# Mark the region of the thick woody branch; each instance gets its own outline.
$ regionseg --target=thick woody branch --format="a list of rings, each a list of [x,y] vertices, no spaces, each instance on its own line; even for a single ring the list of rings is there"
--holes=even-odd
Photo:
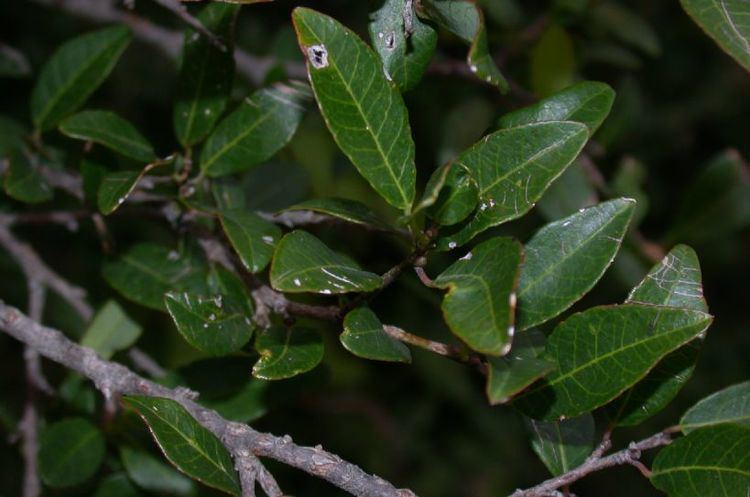
[[[109,397],[116,395],[143,395],[168,398],[179,403],[191,413],[197,421],[218,437],[235,457],[240,457],[247,451],[259,457],[268,457],[323,479],[355,496],[368,497],[410,497],[414,495],[410,490],[398,489],[388,482],[376,476],[365,473],[362,469],[319,447],[308,447],[297,445],[288,436],[278,437],[271,434],[259,432],[247,425],[226,420],[216,412],[201,406],[195,402],[180,389],[171,389],[148,380],[134,373],[119,363],[103,360],[90,349],[80,346],[69,340],[59,331],[42,326],[14,308],[0,302],[0,329],[38,352],[45,357],[81,374],[93,381],[99,390]]]

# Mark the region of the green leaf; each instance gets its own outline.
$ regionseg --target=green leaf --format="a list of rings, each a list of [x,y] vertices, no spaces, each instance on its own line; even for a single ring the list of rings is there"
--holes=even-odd
[[[474,211],[478,203],[478,187],[475,180],[467,169],[460,164],[448,163],[440,169],[434,172],[428,184],[429,191],[439,191],[439,194],[427,212],[431,219],[441,226],[448,226],[453,225],[463,220]],[[436,183],[441,180],[441,176],[443,176],[441,185]],[[424,199],[419,205],[425,204]]]
[[[129,478],[139,487],[149,492],[180,496],[186,496],[195,494],[195,486],[192,481],[165,463],[146,452],[124,446],[120,448],[120,457]]]
[[[208,138],[201,153],[200,164],[201,170],[210,177],[218,177],[246,170],[271,158],[291,140],[304,115],[304,106],[311,96],[308,86],[296,81],[288,84],[278,83],[268,88],[261,89],[245,100],[229,115],[222,121]]]
[[[125,473],[116,473],[107,477],[101,481],[93,495],[93,497],[139,497],[142,495],[130,482],[130,480]]]
[[[99,110],[88,110],[79,113],[65,119],[59,126],[61,132],[70,137],[98,143],[136,161],[147,163],[157,159],[152,146],[131,123],[112,112]]]
[[[224,210],[220,214],[220,218],[223,229],[233,247],[239,256],[242,263],[251,273],[256,273],[264,269],[270,261],[276,246],[282,234],[281,230],[276,226],[245,209]]]
[[[437,34],[433,28],[419,19],[415,14],[410,2],[403,0],[386,0],[380,8],[372,13],[369,28],[371,42],[383,62],[383,69],[393,82],[404,92],[414,88],[420,81],[433,55],[437,42]]]
[[[253,367],[253,377],[268,380],[286,379],[311,370],[320,363],[323,357],[324,349],[322,339],[316,331],[310,329],[298,327],[292,328],[272,327],[262,332],[257,336],[255,346],[261,357]]]
[[[668,355],[641,381],[606,408],[612,417],[620,427],[639,424],[661,410],[672,400],[691,377],[700,347],[700,342],[696,341],[683,347]],[[678,245],[665,256],[663,260],[652,268],[646,276],[631,292],[626,302],[658,305],[697,310],[707,313],[708,309],[702,293],[701,272],[697,256],[692,249],[684,245]]]
[[[692,18],[720,47],[746,69],[750,72],[750,6],[743,0],[681,0],[682,7]]]
[[[277,245],[270,271],[270,282],[274,289],[285,292],[310,292],[324,294],[336,294],[352,292],[367,292],[377,290],[382,284],[382,278],[378,275],[363,270],[352,260],[331,250],[313,235],[301,230],[296,230],[285,235]]]
[[[106,263],[103,271],[104,277],[111,286],[129,300],[156,310],[164,310],[163,296],[168,292],[189,291],[199,293],[206,293],[205,265],[196,258],[174,251],[162,246],[148,243],[141,243],[134,246],[117,261]]]
[[[26,57],[19,51],[12,47],[2,43],[0,43],[0,77],[7,78],[24,78],[31,75],[31,66]]]
[[[177,139],[185,147],[189,147],[203,139],[211,131],[223,112],[229,97],[234,73],[233,36],[235,18],[239,10],[239,6],[213,2],[203,8],[197,18],[207,29],[222,39],[227,50],[221,50],[205,37],[191,28],[186,30],[177,90],[177,96],[173,111],[173,125]]]
[[[284,209],[284,212],[293,211],[309,211],[316,212],[347,221],[348,222],[388,230],[389,226],[375,215],[367,206],[357,201],[343,198],[327,198],[311,199]]]
[[[140,396],[128,396],[123,398],[123,402],[137,411],[149,427],[155,440],[168,460],[181,471],[196,480],[209,486],[237,496],[241,494],[240,483],[230,455],[216,436],[201,425],[178,403],[170,399]]]
[[[419,14],[427,17],[454,34],[470,46],[467,62],[471,70],[479,79],[496,86],[503,94],[509,90],[509,85],[496,65],[489,50],[485,25],[484,16],[481,10],[473,1],[463,0],[425,0],[419,3],[423,11]]]
[[[51,425],[44,430],[40,439],[40,445],[38,457],[39,465],[39,473],[43,482],[47,485],[54,488],[74,486],[84,482],[93,476],[98,470],[103,460],[105,453],[105,442],[99,430],[88,421],[82,418],[68,418]]]
[[[685,434],[704,427],[728,423],[750,426],[750,382],[744,382],[723,389],[699,401],[685,413],[680,421],[680,427]]]
[[[532,448],[552,474],[556,476],[564,474],[581,465],[592,452],[595,444],[595,429],[594,420],[590,413],[578,417],[559,421],[546,421],[528,420],[532,433]]]
[[[241,349],[250,340],[254,327],[252,320],[252,308],[250,304],[250,297],[245,290],[243,283],[237,276],[222,268],[217,267],[211,277],[212,295],[197,295],[186,292],[170,292],[165,295],[165,305],[179,332],[190,344],[198,349],[213,355],[226,355]]]
[[[127,349],[136,342],[142,331],[141,326],[129,318],[117,302],[109,299],[96,314],[81,339],[81,345],[92,349],[105,359],[110,359],[116,352]]]
[[[42,132],[51,129],[62,119],[76,111],[101,84],[112,70],[131,39],[130,31],[125,26],[114,26],[79,36],[62,44],[42,68],[31,95],[31,114],[34,125]]]
[[[530,54],[530,71],[531,87],[536,94],[542,97],[546,97],[571,85],[574,80],[576,65],[574,48],[572,39],[564,28],[558,25],[550,25],[542,34]]]
[[[489,228],[519,217],[531,209],[551,183],[571,164],[584,145],[588,137],[587,127],[579,123],[563,121],[531,124],[497,131],[485,137],[458,157],[455,163],[466,169],[478,186],[479,207],[470,221],[438,241],[438,248],[444,250],[463,245],[479,233]]]
[[[554,121],[571,121],[583,123],[589,128],[590,135],[594,134],[609,113],[615,98],[615,92],[610,86],[604,83],[589,81],[585,81],[570,86],[534,104],[506,114],[499,119],[498,126],[502,128],[509,128],[532,123]]]
[[[544,334],[534,328],[516,335],[512,348],[506,357],[498,358],[488,358],[487,365],[487,378],[486,393],[491,405],[505,403],[530,385],[550,372],[556,367],[554,363],[540,356],[544,350],[545,338]]]
[[[658,453],[653,465],[651,481],[655,487],[665,492],[671,497],[701,497],[719,495],[730,497],[745,497],[750,486],[750,448],[750,427],[729,424],[699,429],[682,438],[675,441]]]
[[[448,268],[434,280],[434,287],[449,289],[442,303],[442,308],[445,319],[452,332],[472,349],[490,355],[504,355],[509,352],[514,332],[515,295],[523,249],[520,243],[510,238],[496,237],[479,244],[463,257]]]
[[[339,338],[343,346],[354,355],[367,359],[386,361],[411,363],[411,355],[407,346],[390,336],[384,331],[383,326],[376,314],[367,307],[361,307],[351,311],[345,316],[343,324],[344,330]]]
[[[589,291],[601,277],[614,259],[626,233],[635,208],[635,202],[631,199],[616,199],[582,210],[571,216],[546,225],[537,232],[525,246],[526,256],[521,275],[518,293],[519,310],[518,317],[518,329],[522,330],[547,321],[563,312]]]
[[[405,105],[396,87],[387,81],[377,56],[357,35],[333,19],[310,9],[300,7],[294,10],[293,19],[301,49],[307,58],[308,74],[322,114],[336,142],[360,173],[387,202],[409,213],[415,194],[416,167],[414,161],[415,150]]]
[[[652,57],[657,57],[662,53],[658,33],[645,21],[643,13],[630,9],[623,3],[611,1],[600,1],[591,9],[589,22],[596,26],[600,31],[611,35],[622,42],[635,48]]]
[[[97,205],[100,211],[106,215],[113,213],[118,207],[124,203],[127,198],[133,191],[144,174],[144,170],[126,170],[105,174],[101,180],[97,195]]]
[[[53,199],[54,191],[44,178],[41,173],[37,158],[24,146],[7,151],[8,165],[4,180],[4,189],[9,196],[19,201],[29,203],[41,203]]]
[[[534,418],[548,420],[576,416],[602,406],[643,378],[664,356],[704,333],[712,319],[710,315],[699,311],[638,304],[626,304],[618,306],[601,306],[573,315],[555,328],[547,343],[547,356],[557,362],[558,368],[541,382],[519,396],[514,405]]]

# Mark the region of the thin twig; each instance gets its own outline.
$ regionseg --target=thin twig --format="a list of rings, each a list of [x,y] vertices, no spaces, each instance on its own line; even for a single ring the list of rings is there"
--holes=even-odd
[[[226,51],[228,46],[216,35],[207,28],[196,18],[189,13],[186,7],[177,0],[152,0],[156,3],[164,7],[172,12],[184,22],[208,39],[215,47],[222,51]]]

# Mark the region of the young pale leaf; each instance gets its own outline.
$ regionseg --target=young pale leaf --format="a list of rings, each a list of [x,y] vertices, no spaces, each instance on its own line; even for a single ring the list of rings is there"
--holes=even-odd
[[[97,488],[93,494],[93,497],[142,497],[142,495],[133,485],[128,477],[126,473],[115,473],[101,480]]]
[[[570,165],[584,145],[588,137],[587,127],[580,123],[562,121],[531,124],[497,131],[485,137],[459,156],[455,163],[468,171],[478,187],[479,207],[469,222],[456,229],[453,234],[442,237],[438,242],[438,249],[451,249],[464,244],[484,230],[521,216],[531,209],[551,183]]]
[[[201,153],[200,164],[201,170],[211,177],[218,177],[246,170],[269,159],[290,141],[304,115],[304,104],[311,98],[308,86],[295,81],[288,84],[278,83],[270,87],[257,91],[221,122],[207,140]]]
[[[192,345],[198,349],[213,355],[227,355],[240,349],[249,342],[254,328],[252,317],[253,310],[250,299],[241,280],[236,276],[223,268],[216,267],[208,280],[212,291],[210,295],[197,295],[186,292],[170,292],[165,295],[165,305],[181,335]]]
[[[8,167],[5,173],[4,184],[5,191],[10,197],[22,202],[31,203],[40,203],[53,199],[54,191],[43,177],[39,169],[36,158],[29,150],[23,147],[13,148],[7,152]]]
[[[651,479],[652,484],[672,497],[702,497],[718,495],[729,497],[746,497],[750,482],[750,427],[728,424],[699,429],[675,441],[658,453],[653,465]]]
[[[80,36],[61,45],[43,67],[32,91],[31,100],[31,114],[34,125],[42,132],[51,129],[61,120],[77,110],[100,85],[113,69],[120,56],[130,42],[131,36],[130,32],[125,26],[114,26]]]
[[[419,19],[415,14],[411,0],[386,0],[379,10],[372,13],[369,28],[371,41],[383,63],[383,69],[388,77],[404,92],[410,90],[419,83],[433,55],[437,42],[437,34],[433,28]]]
[[[750,6],[745,0],[681,0],[682,6],[690,16],[720,47],[746,69],[750,72]]]
[[[388,225],[377,217],[367,206],[357,201],[343,198],[321,198],[308,200],[285,209],[284,212],[293,211],[311,211],[316,212],[347,221],[348,222],[383,229],[389,229]]]
[[[522,330],[547,321],[563,312],[589,291],[602,276],[613,260],[626,233],[635,208],[635,202],[631,199],[616,199],[582,210],[571,216],[546,225],[537,232],[525,246],[526,256],[521,275],[518,293],[519,310],[518,315],[518,329]]]
[[[552,475],[557,476],[568,472],[582,464],[593,451],[595,443],[595,427],[594,420],[591,414],[587,413],[578,417],[559,421],[546,421],[528,420],[532,433],[532,447],[534,451],[540,458]]]
[[[180,496],[180,497],[194,495],[196,490],[194,482],[170,466],[146,452],[123,446],[120,449],[120,458],[129,478],[140,488],[152,493]]]
[[[309,77],[322,114],[337,144],[365,178],[386,201],[408,213],[415,196],[416,167],[414,161],[415,150],[405,105],[397,88],[386,80],[381,63],[374,52],[354,33],[333,19],[310,9],[300,8],[294,9],[293,18],[301,50],[306,57]]]
[[[601,306],[573,315],[555,328],[547,343],[547,355],[558,363],[558,368],[538,384],[520,395],[514,405],[534,418],[548,420],[579,415],[604,405],[644,377],[664,356],[701,335],[711,323],[712,316],[699,311],[638,304],[627,304],[618,306]]]
[[[103,460],[105,453],[105,444],[104,439],[99,430],[88,421],[82,418],[69,418],[51,425],[42,433],[38,455],[39,473],[43,482],[50,487],[67,487],[80,484],[92,477],[98,470]]]
[[[261,357],[253,367],[253,377],[268,380],[286,379],[311,370],[321,362],[324,351],[322,339],[316,331],[310,329],[297,327],[293,328],[272,327],[264,331],[257,336],[255,346]]]
[[[198,16],[198,20],[210,31],[221,38],[227,46],[225,50],[220,49],[204,36],[191,28],[186,30],[177,93],[177,97],[173,111],[173,125],[178,141],[185,147],[189,147],[203,139],[211,131],[224,109],[228,100],[234,72],[233,39],[234,23],[239,6],[214,2],[205,6]]]
[[[277,245],[270,271],[270,282],[274,289],[286,292],[310,292],[324,294],[333,294],[374,291],[382,285],[382,278],[378,275],[363,270],[352,260],[331,250],[315,237],[304,231],[296,230],[285,235]]]
[[[434,21],[470,45],[467,61],[471,70],[477,77],[486,82],[497,86],[503,94],[509,90],[509,85],[496,65],[489,50],[483,13],[475,2],[467,0],[423,0],[420,4],[422,10],[421,14]]]
[[[156,244],[142,243],[134,246],[117,261],[106,263],[103,271],[104,277],[111,286],[129,300],[156,310],[164,310],[163,297],[169,291],[187,291],[203,294],[208,294],[205,275],[205,266],[197,259]]]
[[[117,352],[129,348],[140,336],[142,329],[139,324],[130,319],[118,303],[111,299],[98,311],[81,339],[81,345],[94,349],[103,359],[109,359]]]
[[[518,280],[519,268],[523,255],[523,249],[520,243],[510,238],[496,237],[479,244],[462,258],[449,267],[434,280],[434,287],[449,289],[442,303],[443,314],[449,327],[454,334],[474,350],[490,355],[499,356],[504,355],[509,351],[514,332],[515,304],[516,298],[515,293]]]
[[[663,409],[677,394],[691,376],[698,355],[700,342],[696,341],[677,350],[668,355],[642,380],[618,399],[606,408],[610,415],[620,426],[636,425]],[[691,248],[679,244],[663,258],[631,292],[626,302],[658,305],[690,309],[707,312],[708,308],[702,293],[701,272],[697,256]]]
[[[615,98],[615,92],[608,84],[598,82],[585,81],[573,85],[534,104],[506,114],[499,119],[498,126],[502,128],[507,128],[539,122],[558,121],[570,121],[579,122],[587,126],[591,136],[597,130],[609,113]]]
[[[513,397],[533,383],[553,370],[555,366],[553,362],[540,356],[544,350],[545,338],[544,334],[535,329],[531,329],[517,335],[510,352],[506,357],[498,358],[488,358],[488,368],[486,393],[491,405],[506,403]]]
[[[120,154],[138,161],[146,163],[153,161],[156,157],[152,146],[131,123],[112,112],[99,110],[87,110],[67,118],[60,124],[59,128],[62,133],[73,138],[98,143]]]
[[[750,382],[744,382],[726,388],[711,395],[701,400],[687,411],[680,421],[681,430],[686,434],[703,427],[729,423],[744,425],[750,427]]]
[[[275,247],[282,235],[281,230],[275,225],[266,221],[255,214],[245,209],[223,210],[220,214],[221,223],[224,231],[243,264],[250,272],[255,273],[264,269],[271,259]]]
[[[137,412],[148,426],[155,440],[168,460],[181,471],[197,481],[235,496],[241,495],[240,483],[230,455],[216,436],[197,422],[184,407],[171,399],[140,396],[128,396],[123,398],[123,402]]]
[[[383,326],[376,314],[367,307],[360,307],[349,312],[344,319],[344,330],[339,338],[343,346],[353,354],[366,359],[410,363],[411,355],[407,346],[390,336],[384,331]]]

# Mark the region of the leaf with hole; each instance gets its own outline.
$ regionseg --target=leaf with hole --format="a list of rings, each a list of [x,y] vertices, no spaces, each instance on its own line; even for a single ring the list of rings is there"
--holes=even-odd
[[[481,243],[439,275],[433,283],[436,288],[448,289],[441,306],[446,321],[452,332],[472,349],[489,355],[500,356],[509,352],[514,332],[515,304],[519,270],[523,255],[523,249],[520,243],[510,238],[496,237]]]
[[[231,209],[221,211],[219,216],[224,231],[232,246],[238,254],[243,265],[252,273],[256,273],[262,270],[267,266],[273,255],[274,250],[282,234],[281,230],[275,225],[261,218],[252,212],[245,209]]]
[[[385,361],[411,363],[411,355],[407,346],[390,336],[384,331],[383,326],[376,314],[367,307],[361,307],[351,311],[345,316],[343,324],[344,330],[339,337],[343,346],[354,355],[367,359]]]
[[[73,138],[94,142],[102,145],[122,155],[140,162],[148,163],[156,159],[153,147],[131,123],[112,112],[100,110],[86,110],[78,113],[65,119],[60,123],[59,128],[62,133]]]
[[[322,339],[318,332],[307,328],[299,327],[290,328],[272,327],[261,332],[256,339],[255,347],[261,357],[254,366],[252,372],[256,378],[268,380],[276,380],[289,378],[309,371],[316,367],[322,360],[324,351]]]
[[[293,19],[301,50],[306,57],[309,77],[322,114],[336,142],[360,173],[388,203],[409,213],[415,194],[416,168],[414,161],[415,150],[405,105],[399,92],[385,77],[382,64],[375,53],[354,33],[333,19],[310,9],[298,7],[293,11]]]
[[[171,399],[141,396],[125,396],[122,401],[137,412],[148,426],[156,442],[168,460],[181,471],[196,480],[206,485],[236,496],[241,495],[240,483],[231,457],[223,444],[217,439],[215,435],[199,424],[183,406]]]
[[[82,418],[68,418],[50,425],[44,430],[41,436],[38,456],[39,474],[43,482],[47,485],[54,488],[68,487],[80,484],[91,478],[98,470],[104,458],[105,452],[105,444],[103,436],[93,424]]]
[[[41,131],[50,130],[64,118],[76,111],[101,84],[110,73],[131,40],[131,32],[125,26],[113,26],[79,36],[62,44],[49,59],[42,68],[31,95],[31,115],[34,125]]]
[[[351,259],[330,249],[318,239],[305,231],[297,230],[285,235],[277,245],[270,271],[270,282],[274,289],[285,292],[310,292],[324,294],[338,294],[352,292],[367,292],[377,290],[382,284],[383,280],[379,275],[363,270]]]

